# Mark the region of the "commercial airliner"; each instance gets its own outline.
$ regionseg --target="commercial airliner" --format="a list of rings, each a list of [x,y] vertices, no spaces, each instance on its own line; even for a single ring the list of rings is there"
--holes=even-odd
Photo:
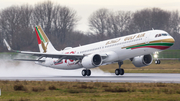
[[[38,56],[38,58],[34,60],[30,59],[16,59],[14,60],[31,61],[35,61],[35,63],[40,65],[49,67],[57,69],[61,69],[70,70],[75,69],[84,68],[81,73],[82,73],[82,76],[88,76],[92,75],[90,69],[93,68],[98,67],[102,65],[106,65],[114,63],[118,63],[119,67],[119,68],[115,70],[115,74],[118,75],[123,75],[125,70],[121,68],[121,64],[122,65],[124,60],[130,59],[134,65],[134,66],[139,67],[147,66],[151,64],[153,60],[153,58],[151,54],[164,50],[170,47],[174,44],[175,41],[172,36],[169,35],[166,31],[160,30],[152,30],[138,33],[126,36],[120,37],[99,42],[81,46],[75,47],[66,47],[64,50],[58,51],[54,48],[50,41],[40,26],[36,26],[35,29],[36,34],[40,52],[18,51],[12,50],[11,48],[5,39],[4,38],[4,42],[7,47],[9,51],[13,51],[24,54],[29,54],[34,56]],[[158,58],[155,62],[156,64],[160,64],[160,60]]]

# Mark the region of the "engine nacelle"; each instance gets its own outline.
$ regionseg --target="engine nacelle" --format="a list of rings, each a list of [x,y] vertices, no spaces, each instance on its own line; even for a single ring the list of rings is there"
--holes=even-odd
[[[81,64],[82,62],[82,66],[86,68],[92,68],[100,66],[102,63],[102,59],[100,55],[98,54],[90,54],[92,55],[88,55],[83,58]]]
[[[135,65],[133,66],[140,67],[147,66],[151,64],[153,60],[152,56],[149,54],[148,55],[144,55],[135,57],[133,58],[132,63]]]

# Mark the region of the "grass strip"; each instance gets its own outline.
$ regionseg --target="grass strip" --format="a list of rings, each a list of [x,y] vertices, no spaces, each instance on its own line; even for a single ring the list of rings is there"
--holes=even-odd
[[[58,101],[60,100],[67,101],[71,100],[76,101],[105,101],[116,100],[118,101],[120,99],[124,101],[132,100],[135,101],[145,101],[150,100],[157,101],[161,100],[162,101],[179,101],[180,99],[180,84],[172,83],[117,83],[95,82],[69,82],[49,81],[0,81],[0,85],[2,93],[0,97],[0,101],[45,101]]]

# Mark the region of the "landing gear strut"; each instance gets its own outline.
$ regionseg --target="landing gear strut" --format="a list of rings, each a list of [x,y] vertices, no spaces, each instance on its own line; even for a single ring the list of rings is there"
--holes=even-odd
[[[159,52],[154,52],[154,57],[156,60],[155,59],[155,64],[160,64],[161,62],[158,58],[158,56]]]
[[[122,69],[120,68],[123,63],[123,61],[120,61],[119,63],[118,61],[119,69],[116,69],[115,72],[116,75],[124,75],[124,69]]]
[[[82,76],[90,76],[91,74],[91,70],[87,69],[83,69],[82,72]]]

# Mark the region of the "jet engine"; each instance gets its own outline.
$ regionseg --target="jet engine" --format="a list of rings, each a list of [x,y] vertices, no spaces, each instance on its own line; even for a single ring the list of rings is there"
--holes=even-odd
[[[133,64],[135,65],[133,66],[140,67],[147,66],[151,64],[153,60],[152,56],[149,54],[148,55],[144,55],[135,57],[131,59]]]
[[[102,63],[102,59],[100,55],[98,54],[90,54],[92,55],[88,55],[83,58],[81,63],[83,67],[88,68],[92,68],[100,66]]]

